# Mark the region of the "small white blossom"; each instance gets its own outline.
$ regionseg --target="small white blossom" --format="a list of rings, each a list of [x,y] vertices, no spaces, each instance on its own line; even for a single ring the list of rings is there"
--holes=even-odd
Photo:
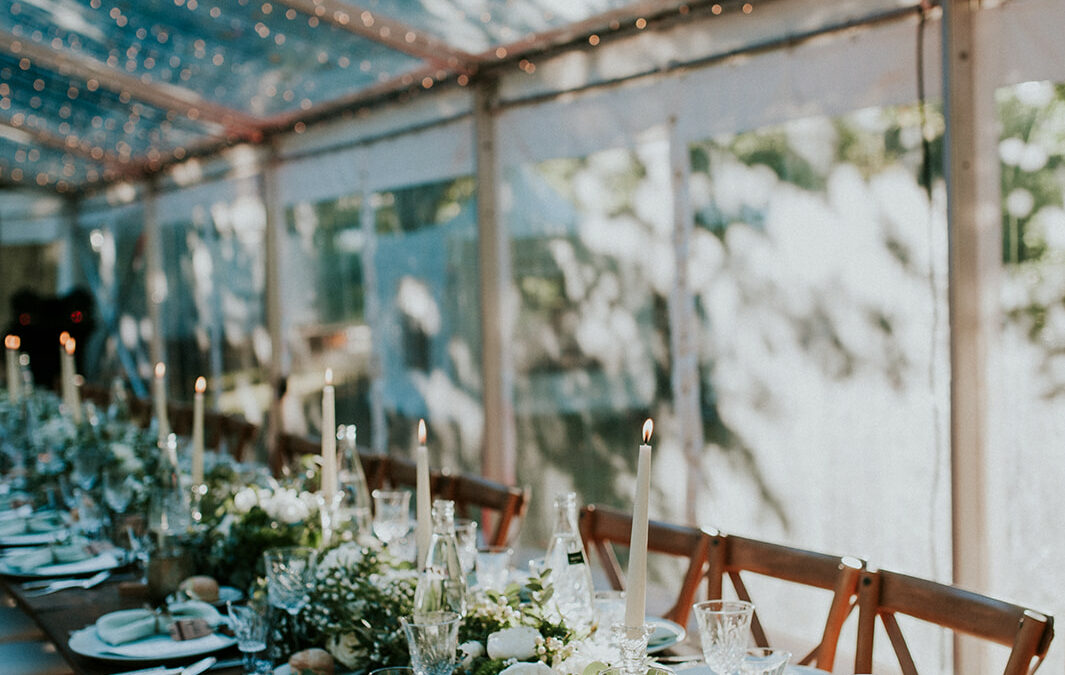
[[[537,650],[537,640],[542,638],[536,629],[529,626],[518,626],[498,631],[488,636],[487,645],[488,656],[493,659],[504,659],[508,658],[527,659],[536,656]]]
[[[258,497],[254,489],[250,487],[246,487],[239,490],[233,497],[234,507],[239,514],[247,514],[258,502]]]

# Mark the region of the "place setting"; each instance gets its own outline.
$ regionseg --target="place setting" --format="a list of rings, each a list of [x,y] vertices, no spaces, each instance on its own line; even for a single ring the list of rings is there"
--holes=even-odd
[[[60,541],[69,536],[68,515],[57,511],[41,511],[35,512],[24,507],[8,513],[17,514],[0,520],[0,547],[36,546]]]
[[[222,614],[210,604],[198,601],[175,602],[158,609],[133,609],[116,611],[101,616],[94,624],[73,632],[67,645],[75,654],[109,661],[142,662],[156,662],[169,661],[211,654],[235,645],[237,639],[221,631],[229,626]]]
[[[7,552],[0,558],[0,574],[16,577],[34,577],[38,578],[83,575],[87,575],[116,569],[126,564],[125,552],[113,547],[101,548],[85,542],[71,542],[62,544],[15,549]]]

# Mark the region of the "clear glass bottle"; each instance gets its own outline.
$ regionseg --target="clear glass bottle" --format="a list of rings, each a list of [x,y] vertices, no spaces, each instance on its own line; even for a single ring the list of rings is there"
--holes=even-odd
[[[110,391],[110,399],[107,414],[108,419],[115,422],[125,422],[131,419],[129,399],[123,380],[117,377],[112,380]]]
[[[343,508],[349,512],[344,515],[354,522],[356,536],[367,536],[371,535],[372,519],[372,498],[356,444],[356,425],[339,425],[337,429],[337,439],[341,462],[338,473],[340,488],[343,493]]]
[[[161,542],[166,538],[179,537],[187,533],[192,522],[190,495],[182,480],[177,457],[177,442],[175,434],[170,434],[160,449],[165,454],[159,464],[156,476],[156,483],[150,499],[148,525],[149,529],[155,532]]]
[[[570,492],[555,498],[556,516],[553,533],[546,552],[544,565],[549,571],[547,582],[555,589],[550,601],[551,608],[556,612],[573,628],[580,630],[588,628],[594,619],[593,586],[590,568],[577,525],[577,499],[575,493]]]
[[[465,574],[460,563],[454,524],[454,502],[446,500],[435,500],[432,508],[433,529],[424,567],[420,574],[415,593],[414,604],[414,614],[439,611],[450,611],[465,615],[467,587]]]

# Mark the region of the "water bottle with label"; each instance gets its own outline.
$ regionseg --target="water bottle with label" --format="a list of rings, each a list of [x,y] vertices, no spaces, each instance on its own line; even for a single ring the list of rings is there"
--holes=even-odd
[[[545,557],[545,568],[551,570],[546,581],[555,588],[550,603],[553,609],[572,628],[579,630],[587,629],[593,621],[593,583],[587,557],[577,526],[577,499],[575,493],[571,492],[555,498],[556,518],[553,533]]]
[[[424,567],[419,577],[415,592],[413,613],[417,615],[430,612],[447,611],[465,615],[467,590],[466,577],[460,562],[454,523],[455,502],[447,500],[435,500],[432,507],[433,529]]]

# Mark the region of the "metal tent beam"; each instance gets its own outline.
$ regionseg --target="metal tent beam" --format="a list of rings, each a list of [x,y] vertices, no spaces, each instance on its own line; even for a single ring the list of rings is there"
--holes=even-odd
[[[27,58],[34,64],[57,72],[68,77],[75,77],[87,82],[93,80],[103,87],[119,93],[125,93],[134,98],[158,107],[179,113],[193,120],[219,124],[225,129],[226,134],[249,140],[259,140],[261,122],[258,118],[204,99],[194,91],[167,83],[152,83],[112,68],[83,54],[76,54],[64,49],[43,46],[23,39],[4,30],[0,30],[0,50],[13,56]]]
[[[11,130],[14,134],[24,136],[24,145],[37,145],[65,152],[101,165],[128,165],[129,160],[95,147],[73,134],[63,137],[55,135],[47,131],[28,126],[13,123],[9,117],[0,116],[0,127]],[[11,137],[6,133],[0,130],[0,136]],[[16,139],[11,139],[17,142],[23,142]]]

